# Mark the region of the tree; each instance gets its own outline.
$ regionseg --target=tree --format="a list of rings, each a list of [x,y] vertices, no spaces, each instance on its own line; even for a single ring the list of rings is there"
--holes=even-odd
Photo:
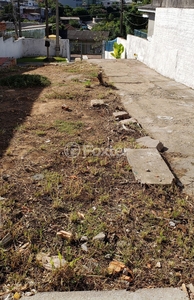
[[[88,12],[85,8],[79,7],[75,7],[77,8],[74,8],[72,12],[73,14],[73,16],[81,17],[79,18],[83,21],[89,21],[91,18]]]
[[[8,4],[4,6],[1,14],[1,19],[6,21],[10,21],[13,22],[13,10],[12,3],[8,3]]]

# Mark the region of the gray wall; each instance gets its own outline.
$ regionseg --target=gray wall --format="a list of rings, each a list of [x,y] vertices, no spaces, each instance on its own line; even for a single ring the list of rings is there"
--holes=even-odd
[[[194,0],[153,0],[152,3],[155,6],[163,7],[167,7],[184,8],[194,8]]]

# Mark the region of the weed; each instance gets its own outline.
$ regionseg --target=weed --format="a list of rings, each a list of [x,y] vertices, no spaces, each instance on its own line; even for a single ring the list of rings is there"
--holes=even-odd
[[[91,80],[86,80],[84,83],[86,88],[90,88],[91,86]]]
[[[23,74],[19,75],[13,75],[3,78],[0,79],[0,86],[8,86],[14,88],[19,88],[36,87],[40,86],[44,87],[48,86],[52,83],[47,78],[41,75],[26,74]]]
[[[37,129],[36,134],[41,137],[46,136],[46,132],[44,131],[38,130]]]
[[[70,135],[74,134],[80,130],[83,126],[83,123],[78,121],[76,122],[69,122],[61,120],[57,120],[55,123],[55,126],[59,132],[65,132]]]

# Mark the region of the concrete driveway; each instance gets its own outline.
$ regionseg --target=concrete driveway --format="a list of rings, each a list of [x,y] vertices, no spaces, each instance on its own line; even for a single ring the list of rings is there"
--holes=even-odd
[[[194,90],[188,87],[163,76],[136,60],[96,60],[88,61],[100,65],[103,69],[111,82],[118,88],[117,92],[121,97],[125,108],[131,116],[137,119],[150,136],[161,141],[167,149],[166,156],[172,169],[181,182],[184,186],[184,191],[190,195],[194,196],[194,106]]]

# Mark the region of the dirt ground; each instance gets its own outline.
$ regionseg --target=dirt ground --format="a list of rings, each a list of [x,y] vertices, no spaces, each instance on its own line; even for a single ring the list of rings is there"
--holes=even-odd
[[[51,85],[45,88],[31,88],[19,89],[0,86],[0,167],[1,171],[0,186],[0,296],[4,297],[10,292],[33,294],[38,291],[99,290],[125,289],[132,290],[140,288],[172,286],[194,283],[193,270],[194,246],[193,242],[194,226],[194,206],[192,200],[181,192],[177,186],[142,186],[136,182],[123,151],[126,147],[138,147],[135,139],[147,134],[138,124],[131,124],[127,131],[122,129],[112,114],[123,109],[119,96],[110,80],[104,75],[107,86],[100,85],[96,76],[101,68],[87,62],[78,62],[73,64],[15,68],[1,72],[1,77],[17,73],[39,74],[49,77]],[[91,99],[104,100],[105,105],[98,107],[91,107]]]

